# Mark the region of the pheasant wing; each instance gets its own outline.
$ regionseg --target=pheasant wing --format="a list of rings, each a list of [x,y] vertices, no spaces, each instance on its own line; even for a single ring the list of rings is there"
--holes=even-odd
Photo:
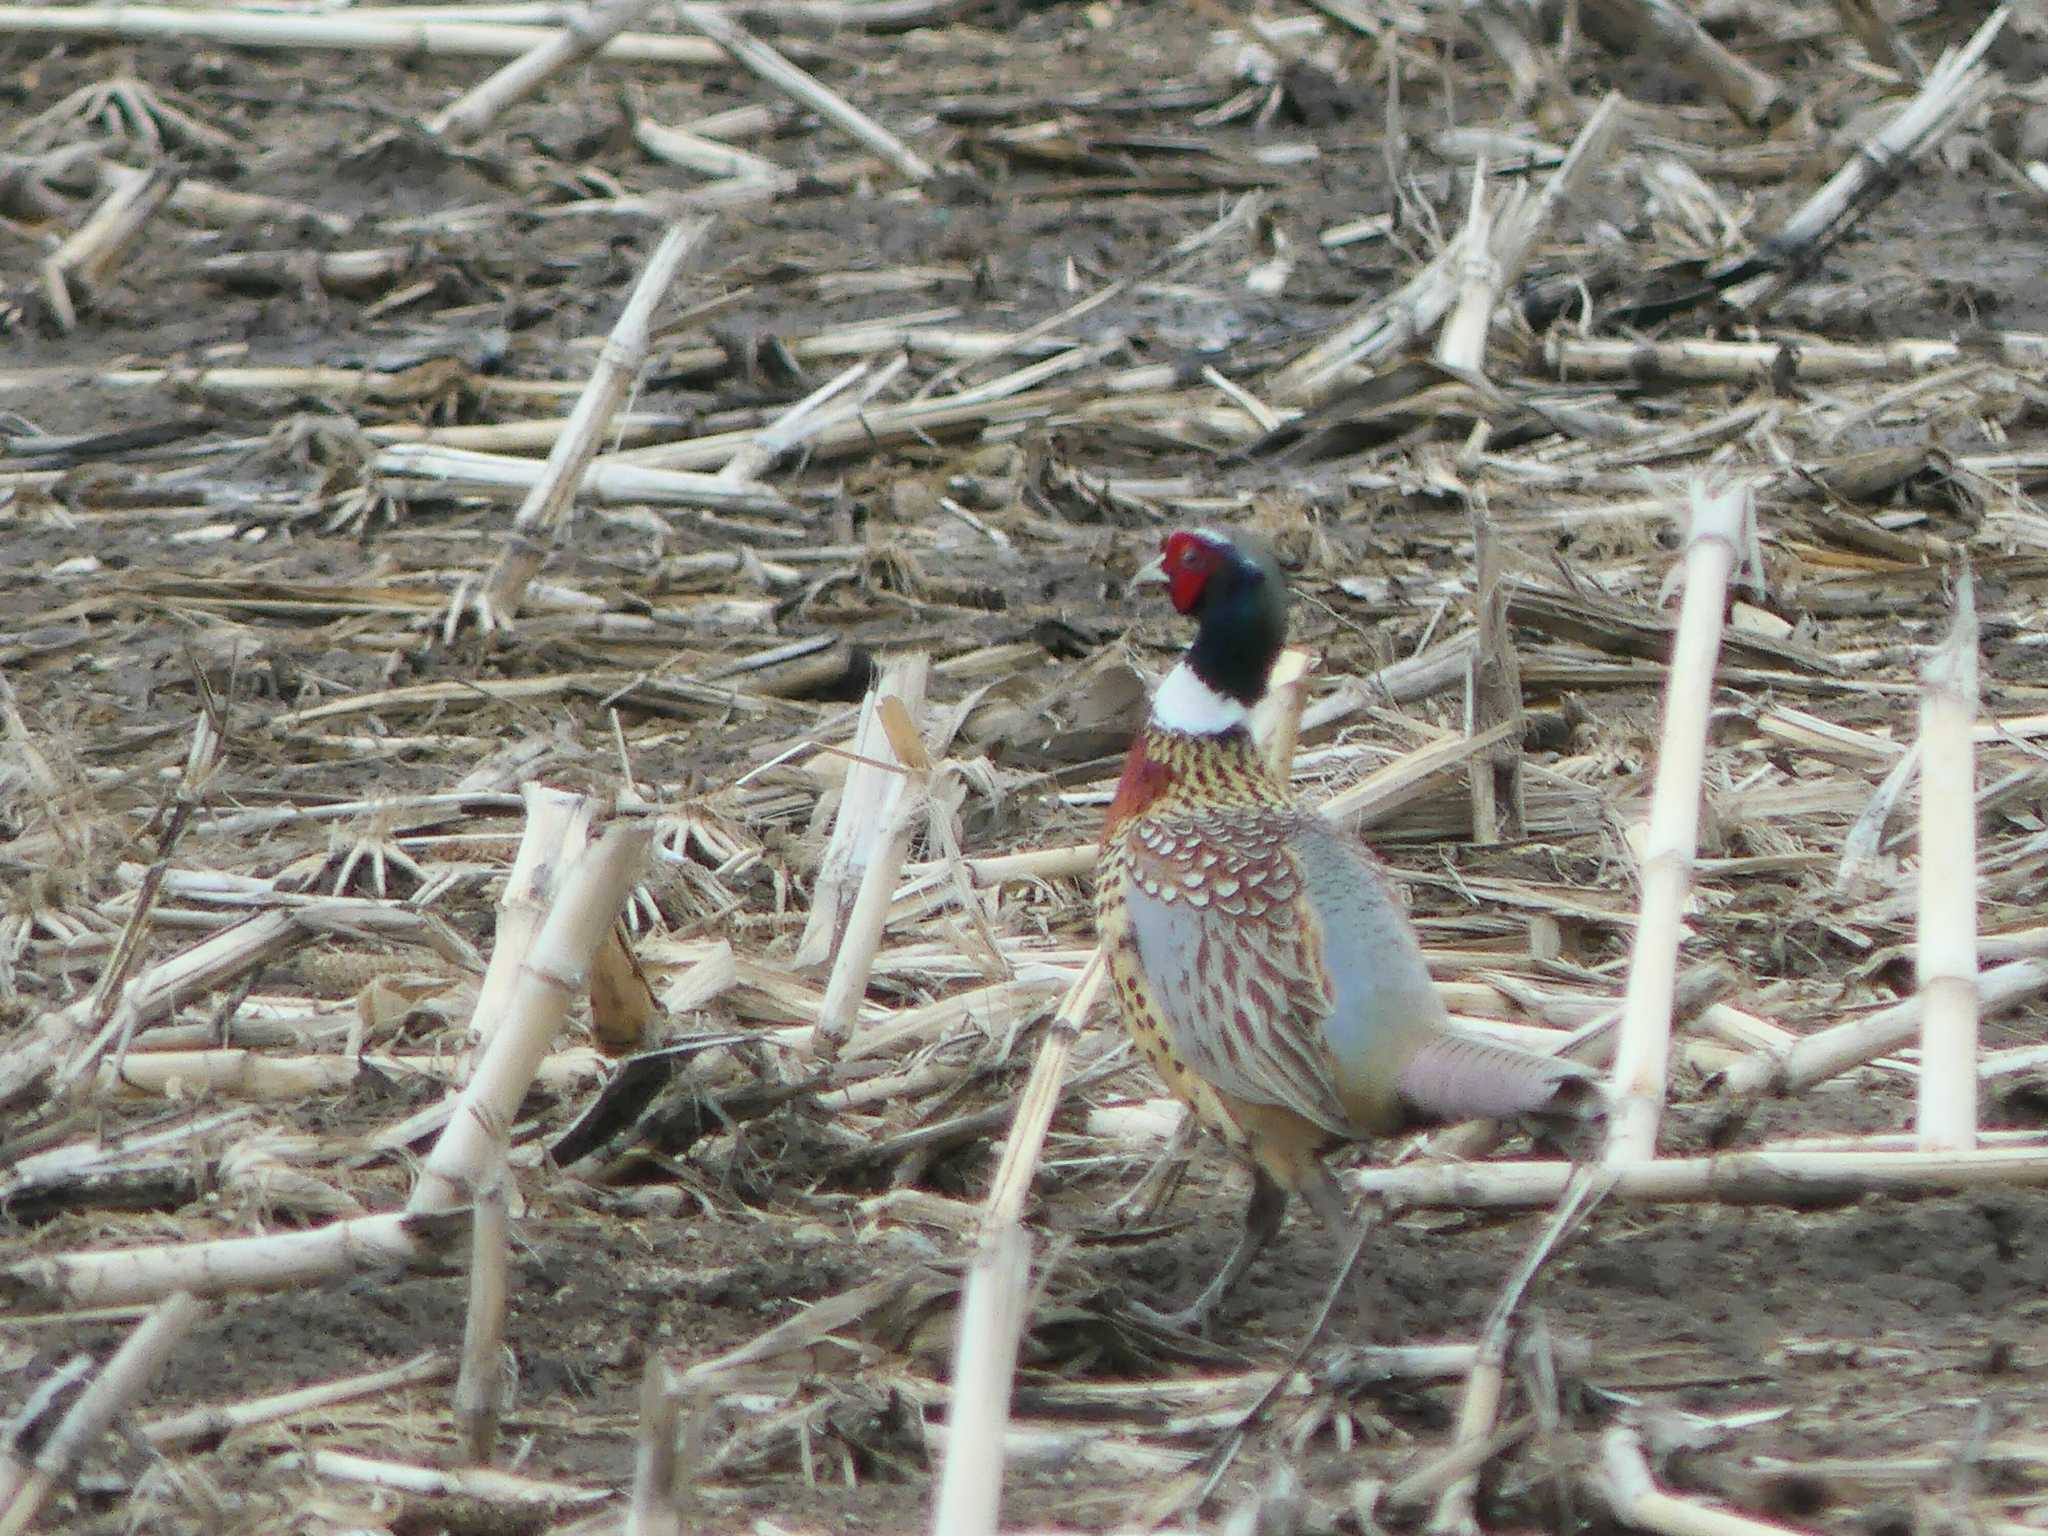
[[[1130,839],[1126,913],[1142,970],[1176,1045],[1197,1075],[1228,1095],[1251,1102],[1286,1107],[1336,1135],[1354,1134],[1322,1029],[1334,1003],[1321,958],[1321,928],[1304,900],[1301,873],[1287,843],[1293,817],[1264,810],[1150,818]]]

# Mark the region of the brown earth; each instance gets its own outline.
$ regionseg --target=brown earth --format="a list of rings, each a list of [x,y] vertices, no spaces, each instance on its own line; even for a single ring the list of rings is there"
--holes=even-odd
[[[329,526],[338,496],[363,483],[360,427],[518,418],[493,380],[581,380],[658,230],[647,218],[544,215],[617,186],[631,193],[697,183],[634,146],[626,108],[675,124],[774,100],[752,77],[599,64],[513,108],[470,157],[429,146],[410,128],[492,67],[484,60],[8,38],[0,25],[0,93],[16,125],[123,74],[231,137],[178,151],[194,177],[304,204],[355,223],[346,235],[272,220],[221,232],[167,214],[63,333],[28,275],[90,200],[60,188],[62,215],[0,222],[0,652],[29,737],[90,835],[71,864],[22,853],[52,805],[18,770],[0,782],[0,851],[13,916],[101,911],[167,792],[197,708],[196,673],[234,695],[230,753],[208,810],[443,791],[507,740],[549,740],[549,782],[617,787],[613,721],[586,697],[345,723],[324,746],[266,716],[405,683],[692,666],[830,633],[871,652],[1035,646],[998,681],[1010,702],[1056,696],[1085,659],[1126,638],[1149,664],[1178,642],[1123,583],[1174,500],[1112,499],[1061,473],[1193,475],[1277,537],[1310,601],[1296,639],[1327,679],[1411,654],[1442,603],[1467,613],[1471,535],[1463,505],[1427,492],[1445,445],[1404,439],[1352,465],[1392,476],[1391,489],[1244,464],[1218,443],[1113,417],[1032,425],[996,443],[935,440],[775,477],[807,494],[803,524],[673,511],[584,516],[545,579],[600,596],[615,613],[723,590],[664,574],[700,552],[823,556],[767,624],[618,645],[545,623],[489,645],[436,624],[456,577],[486,568],[509,509],[453,495]],[[1122,332],[1119,363],[1211,364],[1233,379],[1293,355],[1347,303],[1407,277],[1429,242],[1405,223],[1393,240],[1324,249],[1328,226],[1388,210],[1382,60],[1332,23],[1269,121],[1197,122],[1242,83],[1217,75],[1207,8],[1099,3],[979,9],[910,36],[838,33],[792,41],[820,76],[955,168],[917,192],[813,120],[752,147],[828,181],[719,221],[671,308],[715,301],[716,365],[665,370],[664,350],[628,407],[682,423],[673,436],[759,419],[840,365],[791,376],[774,345],[863,317],[955,306],[960,327],[1015,332],[1151,262],[1249,184],[1297,264],[1278,296],[1215,274],[1140,286],[1062,327],[1083,340]],[[1847,1533],[2036,1527],[2048,1515],[2048,1207],[2033,1190],[1824,1209],[1607,1205],[1536,1281],[1524,1314],[1571,1342],[1556,1382],[1522,1379],[1511,1409],[1540,1427],[1486,1474],[1481,1519],[1492,1529],[1612,1524],[1579,1478],[1626,1409],[1722,1416],[1777,1409],[1659,1463],[1668,1483],[1765,1517]],[[1000,1060],[978,1036],[959,1084],[846,1124],[799,1101],[592,1189],[530,1166],[514,1233],[512,1334],[519,1401],[503,1426],[504,1457],[534,1476],[623,1490],[630,1480],[643,1363],[663,1350],[680,1368],[916,1259],[955,1264],[961,1237],[940,1223],[876,1216],[892,1187],[976,1200],[1002,1131],[883,1165],[861,1142],[1006,1102],[1028,1071],[1045,1008]],[[1222,1432],[1159,1405],[1077,1407],[1059,1387],[1210,1378],[1285,1362],[1321,1303],[1341,1246],[1300,1212],[1225,1312],[1216,1344],[1183,1351],[1133,1326],[1116,1303],[1188,1297],[1228,1250],[1242,1177],[1204,1146],[1158,1226],[1124,1227],[1108,1208],[1152,1167],[1156,1147],[1101,1141],[1064,1109],[1038,1187],[1041,1259],[1054,1255],[1016,1410],[1035,1425],[1101,1432],[1095,1451],[1020,1452],[1006,1481],[1005,1524],[1108,1529]],[[1227,1481],[1176,1520],[1204,1529],[1290,1464],[1307,1489],[1293,1522],[1259,1528],[1370,1531],[1374,1481],[1394,1480],[1450,1443],[1458,1383],[1360,1382],[1343,1346],[1472,1339],[1538,1217],[1416,1212],[1390,1225],[1341,1299],[1305,1397],[1253,1435]],[[1815,855],[1779,870],[1707,875],[1687,953],[1739,974],[1733,1002],[1801,1031],[1911,988],[1910,915],[1829,884],[1849,815],[1747,817],[1735,785],[1787,756],[1748,731],[1781,700],[1866,730],[1910,731],[1910,703],[1878,691],[1723,690],[1707,852]],[[750,1398],[707,1409],[698,1529],[908,1531],[928,1522],[932,1463],[921,1386],[946,1375],[950,1296],[915,1298],[856,1332],[867,1352],[765,1374]],[[291,1464],[312,1446],[454,1465],[444,1382],[156,1459],[109,1435],[52,1507],[46,1529],[540,1531],[572,1518],[322,1481]],[[1646,795],[1658,716],[1655,687],[1532,688],[1530,705],[1564,723],[1528,759],[1605,759],[1597,824],[1499,847],[1391,823],[1376,840],[1404,878],[1427,942],[1617,996],[1627,922],[1573,922],[1564,954],[1538,963],[1525,912],[1469,895],[1475,877],[1552,884],[1633,902],[1620,834]],[[1981,161],[1911,174],[1761,330],[1843,340],[2048,329],[2039,210]],[[462,1276],[367,1272],[307,1291],[223,1297],[136,1413],[231,1402],[460,1346]],[[1911,480],[1855,514],[1970,550],[1980,562],[1987,709],[2041,710],[2040,598],[2048,577],[1953,481]],[[1819,183],[1837,126],[1878,98],[1818,5],[1729,8],[1716,25],[1753,60],[1809,87],[1798,169],[1749,184],[1712,179],[1757,239]],[[719,812],[738,775],[804,737],[843,741],[860,662],[832,688],[749,716],[621,719],[642,793],[666,811]],[[1859,608],[1806,596],[1867,572],[1794,515],[1765,523],[1775,607],[1861,680],[1901,684],[1944,619],[1938,581]],[[229,1235],[309,1218],[221,1192],[207,1170],[173,1197],[0,1214],[0,1258]],[[1444,127],[1508,122],[1499,71],[1447,14],[1414,18],[1402,76],[1419,195],[1454,227],[1465,167],[1431,152]],[[1691,1074],[1666,1146],[1911,1126],[1912,1077],[1900,1064],[1865,1070],[1732,1126]],[[982,749],[1013,779],[1003,799],[971,803],[971,855],[1078,842],[1100,812],[1056,791],[1098,782],[1115,741],[1035,760],[1009,739]],[[801,909],[815,791],[755,827],[765,853],[738,913],[671,869],[656,881],[656,919],[783,955],[785,875]],[[89,377],[115,367],[362,366],[456,359],[461,383],[426,403],[374,406],[312,389],[110,388]],[[1653,603],[1675,540],[1654,525],[1512,525],[1547,498],[1495,496],[1522,569],[1624,576],[1625,591]],[[374,292],[238,291],[207,281],[202,257],[416,242],[405,276]],[[0,1319],[0,1401],[11,1411],[80,1350],[103,1358],[133,1325],[52,1315],[19,1295]],[[1702,145],[1764,140],[1655,65],[1581,44],[1563,76],[1581,104],[1610,86],[1665,105]],[[1633,183],[1606,185],[1539,250],[1536,269],[1592,262],[1595,218],[1643,273],[1600,290],[1609,307],[1664,279]],[[2027,927],[2039,778],[2019,784],[1984,820],[1985,932]],[[264,1107],[261,1122],[346,1142],[399,1120],[439,1090],[367,1074],[345,1093]],[[91,984],[105,958],[8,929],[2,1026],[18,1029]],[[448,859],[480,866],[433,905],[486,951],[511,817],[461,816],[431,829],[489,835]],[[1894,432],[1948,453],[2041,436],[2037,382],[1994,428],[1967,410]],[[296,994],[346,1018],[360,981],[341,942],[272,969],[258,993]],[[322,843],[193,835],[192,866],[269,877]],[[1016,930],[1085,936],[1086,889],[1059,881],[1009,900]],[[1631,394],[1627,406],[1673,427],[1751,399],[1751,384]],[[397,1158],[333,1174],[373,1210],[401,1201],[411,1168]],[[1004,487],[981,517],[1008,549],[937,506],[962,472]],[[33,458],[36,437],[165,428],[160,445],[91,444],[58,461]],[[1961,40],[1982,14],[1964,6],[1921,16],[1908,29],[1924,57]],[[529,1099],[522,1144],[550,1143],[590,1097]],[[1063,164],[1003,146],[995,129],[1056,119]],[[2043,1110],[2025,1081],[1990,1097],[1988,1123],[2026,1129]],[[435,1015],[391,1025],[388,1046],[452,1048],[460,1039]],[[2022,1007],[1986,1027],[1986,1049],[2038,1042],[2041,1014]],[[1107,1105],[1154,1096],[1128,1063],[1077,1097]],[[53,1106],[15,1105],[0,1156],[29,1151]],[[90,138],[102,125],[45,123],[0,154]],[[901,975],[876,980],[877,1001],[904,1007],[945,991]],[[1350,721],[1348,742],[1415,746],[1384,717]],[[119,1099],[98,1129],[143,1125],[162,1100]],[[1183,83],[1194,105],[1087,101]],[[1652,333],[1747,334],[1684,310]],[[940,709],[989,679],[938,677]],[[1259,151],[1315,145],[1310,163],[1265,163]],[[1455,697],[1404,706],[1456,726]],[[695,1025],[756,1027],[722,1002]]]

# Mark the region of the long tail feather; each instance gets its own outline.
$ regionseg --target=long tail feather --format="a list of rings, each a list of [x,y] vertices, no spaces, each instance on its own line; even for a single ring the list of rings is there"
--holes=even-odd
[[[1484,1118],[1508,1119],[1533,1114],[1589,1118],[1605,1109],[1597,1076],[1577,1063],[1532,1054],[1504,1044],[1447,1034],[1422,1045],[1396,1076],[1396,1091],[1417,1121],[1448,1122]]]

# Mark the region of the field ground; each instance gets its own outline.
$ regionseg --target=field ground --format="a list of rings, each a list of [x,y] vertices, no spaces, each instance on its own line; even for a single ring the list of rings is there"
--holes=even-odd
[[[1526,835],[1475,843],[1465,776],[1441,775],[1371,828],[1465,1012],[1573,1024],[1620,993],[1636,898],[1630,836],[1647,803],[1685,474],[1753,477],[1763,566],[1741,590],[1710,740],[1702,877],[1683,958],[1730,968],[1725,1004],[1800,1034],[1912,991],[1912,794],[1858,880],[1837,881],[1844,840],[1912,732],[1917,657],[1947,625],[1947,572],[1968,552],[1983,616],[1983,711],[2007,721],[2048,709],[2048,525],[2027,495],[2044,474],[2042,208],[1997,167],[2038,152],[2040,39],[2012,27],[1988,101],[1763,314],[1742,314],[1711,291],[1715,270],[1754,251],[1904,95],[1814,0],[1706,5],[1713,30],[1797,98],[1775,127],[1750,127],[1655,60],[1546,41],[1528,103],[1453,6],[1273,10],[1254,49],[1225,4],[1002,3],[902,31],[806,26],[800,5],[733,9],[940,167],[920,186],[736,67],[602,62],[571,69],[458,151],[419,130],[497,59],[0,35],[0,648],[11,711],[0,773],[0,1027],[22,1043],[100,977],[161,841],[204,692],[227,710],[224,760],[177,842],[137,966],[155,965],[248,909],[322,891],[427,912],[486,954],[526,779],[652,804],[665,833],[635,920],[658,993],[734,965],[664,1028],[760,1035],[679,1068],[661,1127],[562,1173],[542,1159],[597,1093],[579,1042],[521,1112],[510,1334],[520,1377],[499,1457],[533,1479],[624,1490],[649,1352],[687,1368],[876,1278],[903,1277],[832,1337],[696,1405],[696,1529],[905,1532],[927,1522],[959,1259],[1043,1027],[1089,934],[1087,882],[1062,876],[983,890],[985,938],[949,900],[909,904],[886,938],[859,1032],[898,1030],[826,1087],[904,1072],[904,1092],[858,1106],[797,1090],[824,971],[792,965],[839,772],[805,743],[843,743],[877,664],[928,654],[927,735],[965,774],[957,831],[970,858],[1086,842],[1148,678],[1184,637],[1125,580],[1178,516],[1258,527],[1297,573],[1295,640],[1319,657],[1298,773],[1316,795],[1463,727],[1462,670],[1381,671],[1471,631],[1474,503],[1499,536],[1525,701]],[[1668,1487],[1792,1525],[1852,1533],[2037,1529],[2048,1516],[2048,1201],[2015,1188],[1917,1199],[1849,1195],[1824,1207],[1605,1204],[1539,1277],[1477,1512],[1487,1528],[1611,1526],[1587,1479],[1609,1424],[1642,1415]],[[1148,1515],[1210,1531],[1262,1496],[1267,1530],[1370,1531],[1427,1517],[1389,1491],[1451,1443],[1460,1382],[1376,1378],[1354,1346],[1472,1340],[1540,1216],[1417,1210],[1382,1231],[1306,1371],[1205,1503],[1184,1477],[1302,1338],[1344,1245],[1298,1211],[1203,1346],[1148,1334],[1120,1305],[1190,1296],[1233,1237],[1243,1176],[1207,1144],[1156,1213],[1129,1199],[1164,1152],[1158,1088],[1099,1010],[1034,1189],[1041,1291],[1019,1383],[1004,1525],[1106,1530]],[[363,922],[178,1006],[133,1039],[137,1060],[208,1043],[338,1069],[318,1085],[132,1077],[81,1109],[39,1089],[0,1118],[0,1401],[10,1414],[77,1351],[104,1359],[143,1309],[69,1317],[29,1281],[49,1254],[293,1228],[402,1203],[429,1137],[378,1138],[443,1095],[476,977]],[[707,185],[635,133],[760,107],[712,127],[799,176],[779,197],[725,210],[686,261],[619,431],[627,449],[755,428],[847,365],[909,356],[871,410],[1065,359],[1004,415],[836,441],[763,470],[783,509],[585,505],[510,633],[444,632],[449,603],[493,564],[517,498],[397,473],[387,450],[410,438],[497,449],[489,428],[566,416],[664,222]],[[459,1465],[446,1378],[168,1449],[105,1435],[47,1513],[62,1531],[531,1531],[616,1519],[620,1509],[391,1492],[314,1469],[313,1451]],[[1607,90],[1627,94],[1630,127],[1542,235],[1486,359],[1496,396],[1439,375],[1328,405],[1293,442],[1261,425],[1276,370],[1421,266],[1467,210],[1476,129],[1497,183],[1537,188]],[[367,1269],[319,1287],[219,1297],[127,1425],[459,1349],[463,1276]],[[1787,1099],[1728,1105],[1703,1076],[1733,1051],[1688,1035],[1663,1146],[1679,1153],[1911,1127],[1911,1051]],[[1981,752],[1980,928],[2029,956],[2047,810],[2037,752],[2015,730]],[[99,197],[101,167],[157,157],[248,205],[180,193],[57,322],[37,268]],[[1637,362],[1598,378],[1549,366],[1544,338],[1798,342],[1726,377]],[[1987,1127],[2038,1130],[2048,1101],[2025,1071],[1986,1079]],[[1924,60],[1971,34],[1983,10],[1909,5],[1903,30]],[[1953,357],[1818,364],[1828,343],[1960,342]],[[1987,1053],[2040,1041],[2030,995],[1985,1023]],[[100,1144],[92,1177],[24,1176],[24,1157]],[[121,1140],[226,1111],[237,1118],[133,1156]],[[380,806],[330,822],[282,812],[366,800]],[[355,277],[314,257],[379,252]]]

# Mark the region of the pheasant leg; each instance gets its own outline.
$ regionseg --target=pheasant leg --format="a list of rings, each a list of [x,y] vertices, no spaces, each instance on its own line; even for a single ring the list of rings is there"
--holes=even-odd
[[[1243,1276],[1257,1257],[1281,1228],[1288,1198],[1287,1191],[1263,1169],[1252,1167],[1252,1186],[1239,1242],[1217,1275],[1189,1306],[1166,1314],[1134,1302],[1126,1304],[1133,1315],[1149,1325],[1181,1332],[1204,1333],[1210,1315]]]

